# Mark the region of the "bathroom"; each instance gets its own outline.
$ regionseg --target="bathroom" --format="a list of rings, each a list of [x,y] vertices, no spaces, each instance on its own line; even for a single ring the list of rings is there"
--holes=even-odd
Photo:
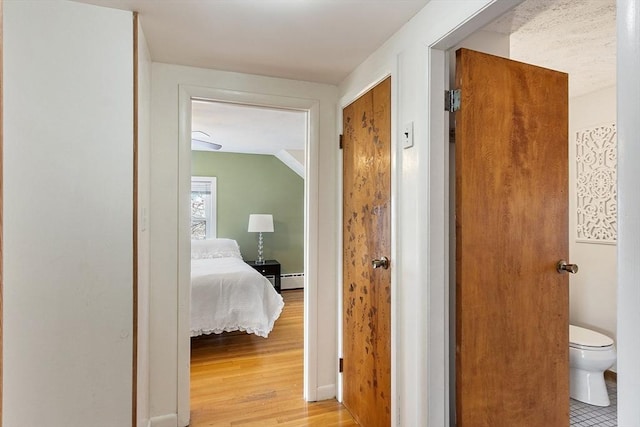
[[[617,228],[616,163],[615,0],[604,0],[578,5],[568,0],[529,0],[485,28],[486,34],[475,34],[462,44],[466,47],[504,56],[505,47],[499,35],[508,35],[506,51],[511,59],[569,73],[569,231],[569,262],[579,265],[579,273],[570,275],[569,285],[570,299],[569,315],[571,324],[602,334],[615,343],[617,318]],[[594,391],[588,389],[579,396],[590,404],[571,400],[572,426],[616,426],[616,401],[611,398],[611,406],[605,388],[604,397],[592,399]],[[609,358],[614,361],[605,374],[609,388],[615,389],[616,374],[615,349],[609,346]],[[575,357],[575,347],[570,352]],[[565,32],[559,37],[557,31]]]
[[[570,252],[571,261],[579,266],[579,273],[570,277],[570,323],[599,332],[615,340],[616,336],[617,310],[617,246],[616,153],[616,86],[611,86],[570,99],[569,130],[570,139],[569,150],[570,168],[569,172]],[[616,363],[605,374],[611,388],[616,379]],[[615,407],[606,412],[615,422]],[[580,426],[589,424],[574,424]]]

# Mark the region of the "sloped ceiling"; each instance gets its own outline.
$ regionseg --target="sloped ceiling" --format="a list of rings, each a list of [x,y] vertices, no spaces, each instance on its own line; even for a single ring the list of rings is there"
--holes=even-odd
[[[228,152],[262,154],[275,154],[283,150],[290,151],[304,150],[304,146],[306,137],[307,113],[301,111],[267,108],[220,102],[192,101],[192,130],[206,132],[210,137],[197,136],[201,139],[205,139],[222,145],[221,151]]]

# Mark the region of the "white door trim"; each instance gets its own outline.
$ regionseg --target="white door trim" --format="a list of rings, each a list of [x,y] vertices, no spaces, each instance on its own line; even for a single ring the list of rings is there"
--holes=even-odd
[[[426,356],[426,415],[421,419],[426,419],[426,426],[452,426],[455,409],[453,400],[449,395],[456,390],[451,385],[450,369],[455,362],[450,351],[450,309],[450,214],[450,167],[448,119],[444,110],[444,91],[449,88],[448,50],[453,48],[469,36],[517,5],[520,1],[514,2],[493,2],[481,10],[474,16],[426,47],[428,77],[428,133],[427,214],[428,220],[426,234],[429,238],[420,240],[420,253],[424,253],[428,261],[423,267],[423,277],[426,277],[426,313],[427,337],[424,352]]]
[[[640,135],[640,87],[637,76],[640,71],[640,9],[636,0],[617,0],[617,89],[618,171],[618,231],[617,326],[618,386],[618,425],[623,426],[637,425],[640,415],[640,366],[637,362],[640,343],[637,326],[640,321],[640,313],[637,308],[640,301],[640,270],[637,265],[640,252],[640,195],[637,189],[638,172],[637,163],[640,158],[640,147],[637,142]]]
[[[189,202],[191,171],[191,100],[195,98],[217,101],[306,111],[308,115],[306,146],[305,152],[307,169],[304,206],[305,216],[304,239],[305,245],[304,268],[305,272],[304,321],[304,398],[308,401],[317,400],[318,389],[317,372],[317,338],[318,311],[317,306],[318,260],[318,169],[319,147],[319,101],[314,99],[297,98],[187,85],[179,85],[179,138],[178,163],[178,320],[177,377],[177,409],[179,425],[188,425],[190,415],[190,335],[189,331],[190,317],[190,225]]]

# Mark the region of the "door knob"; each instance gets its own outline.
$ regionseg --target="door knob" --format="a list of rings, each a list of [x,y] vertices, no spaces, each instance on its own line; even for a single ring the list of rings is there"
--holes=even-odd
[[[578,271],[578,265],[576,264],[569,264],[564,260],[562,260],[557,263],[557,269],[558,273],[563,273],[567,272],[569,273],[576,274]]]
[[[379,268],[389,269],[389,260],[388,258],[383,256],[381,259],[376,259],[372,260],[372,265],[374,269]]]

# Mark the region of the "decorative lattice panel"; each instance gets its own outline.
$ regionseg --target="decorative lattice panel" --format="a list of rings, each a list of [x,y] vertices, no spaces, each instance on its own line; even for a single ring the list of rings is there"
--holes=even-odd
[[[615,243],[617,239],[617,195],[616,191],[617,175],[616,132],[616,124],[610,124],[580,131],[576,133],[577,199],[577,240],[598,243]]]

